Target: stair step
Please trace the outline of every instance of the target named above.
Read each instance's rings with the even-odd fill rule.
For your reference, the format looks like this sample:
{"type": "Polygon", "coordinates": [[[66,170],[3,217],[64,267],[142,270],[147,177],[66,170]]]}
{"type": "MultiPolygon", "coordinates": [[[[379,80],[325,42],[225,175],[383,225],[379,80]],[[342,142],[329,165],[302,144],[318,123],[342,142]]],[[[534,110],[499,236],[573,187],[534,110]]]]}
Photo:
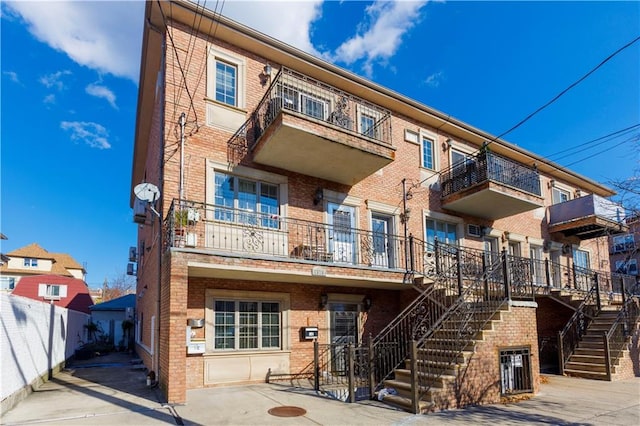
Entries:
{"type": "Polygon", "coordinates": [[[602,348],[583,348],[579,347],[575,350],[573,355],[584,356],[600,357],[604,357],[604,349],[602,348]]]}
{"type": "MultiPolygon", "coordinates": [[[[450,375],[444,374],[437,376],[432,374],[422,373],[419,372],[420,379],[419,380],[424,383],[429,385],[431,387],[438,387],[440,388],[444,386],[445,382],[455,380],[455,375],[450,375]]],[[[396,369],[395,372],[396,380],[403,381],[411,381],[411,371],[408,369],[396,369]]]]}
{"type": "Polygon", "coordinates": [[[606,373],[606,366],[604,363],[598,364],[582,362],[572,361],[570,357],[569,363],[568,361],[565,366],[565,371],[569,370],[570,371],[579,371],[593,373],[591,372],[600,373],[606,373]]]}
{"type": "Polygon", "coordinates": [[[423,348],[419,350],[419,357],[422,359],[427,359],[438,362],[447,362],[451,361],[459,364],[463,364],[467,362],[471,357],[473,355],[473,351],[464,351],[460,352],[456,351],[447,351],[435,349],[423,348]]]}
{"type": "MultiPolygon", "coordinates": [[[[387,403],[401,409],[405,411],[412,412],[412,402],[410,398],[403,397],[399,395],[385,395],[382,400],[387,403]]],[[[419,410],[421,414],[426,413],[430,411],[434,404],[426,401],[419,401],[419,410]]]]}
{"type": "Polygon", "coordinates": [[[607,380],[607,374],[605,373],[591,372],[587,372],[579,370],[569,369],[565,368],[564,373],[569,376],[575,377],[579,377],[587,379],[600,380],[607,380]]]}
{"type": "Polygon", "coordinates": [[[600,364],[604,365],[605,363],[604,351],[599,355],[587,355],[579,354],[574,352],[569,359],[569,362],[583,363],[592,364],[600,364]]]}
{"type": "MultiPolygon", "coordinates": [[[[395,379],[385,380],[383,383],[385,388],[391,388],[395,390],[399,396],[410,398],[412,394],[410,381],[399,380],[395,379]]],[[[439,386],[432,385],[432,386],[428,388],[424,386],[420,387],[419,391],[422,395],[421,400],[431,402],[435,393],[440,392],[443,388],[439,386]]]]}

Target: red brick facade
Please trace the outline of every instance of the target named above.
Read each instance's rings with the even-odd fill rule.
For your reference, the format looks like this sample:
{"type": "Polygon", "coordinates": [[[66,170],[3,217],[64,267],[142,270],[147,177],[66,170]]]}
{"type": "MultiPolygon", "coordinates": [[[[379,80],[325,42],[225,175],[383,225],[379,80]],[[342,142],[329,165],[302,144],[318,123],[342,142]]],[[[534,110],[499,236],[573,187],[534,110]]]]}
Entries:
{"type": "MultiPolygon", "coordinates": [[[[406,230],[424,240],[426,216],[457,223],[459,243],[472,248],[483,248],[483,239],[466,236],[465,223],[478,224],[493,232],[502,250],[508,248],[509,241],[518,241],[523,256],[528,256],[530,247],[554,239],[557,248],[573,244],[589,251],[594,266],[609,258],[605,240],[578,241],[547,233],[545,207],[492,221],[443,210],[437,187],[437,174],[421,167],[421,145],[405,140],[405,131],[422,132],[433,139],[438,171],[450,166],[449,140],[459,149],[478,150],[484,137],[471,130],[438,131],[438,120],[424,111],[405,112],[412,109],[391,101],[391,154],[388,147],[370,145],[371,150],[394,158],[390,164],[351,186],[255,163],[249,150],[237,165],[228,145],[235,131],[207,124],[209,107],[218,108],[218,114],[239,115],[248,120],[268,89],[261,77],[267,62],[276,71],[283,65],[319,78],[373,102],[384,97],[330,71],[287,52],[277,56],[278,47],[259,48],[260,44],[243,34],[246,51],[224,40],[233,39],[220,29],[219,38],[195,32],[183,24],[167,20],[168,32],[161,35],[148,27],[143,54],[143,77],[140,92],[134,175],[159,186],[163,197],[156,206],[164,225],[150,212],[148,223],[139,229],[140,260],[138,270],[138,350],[146,366],[155,372],[168,402],[185,403],[187,390],[212,385],[206,378],[218,372],[207,364],[218,356],[211,346],[213,329],[211,298],[215,291],[285,295],[288,306],[282,339],[288,345],[282,348],[290,373],[300,372],[313,360],[312,341],[300,339],[300,329],[305,326],[319,326],[319,342],[328,342],[328,312],[318,306],[321,294],[368,296],[372,302],[371,310],[359,313],[360,338],[378,333],[418,294],[409,284],[403,284],[403,272],[324,264],[322,275],[316,276],[313,262],[287,261],[192,249],[169,248],[166,218],[173,200],[178,198],[182,161],[185,200],[212,204],[214,168],[232,174],[238,170],[278,177],[287,183],[280,187],[286,197],[286,213],[289,218],[326,223],[326,205],[313,202],[317,189],[348,199],[355,211],[357,229],[370,230],[371,213],[383,205],[390,213],[395,235],[404,233],[400,218],[403,196],[402,181],[408,182],[411,198],[406,202],[411,211],[406,230]],[[227,107],[207,98],[207,82],[211,77],[208,61],[211,48],[244,64],[239,79],[243,92],[242,107],[227,107]],[[192,329],[192,339],[207,341],[205,355],[186,355],[186,328],[188,319],[207,319],[205,327],[192,329]],[[186,114],[184,152],[181,152],[180,115],[186,114]],[[287,64],[278,64],[278,57],[287,64]]],[[[481,344],[468,368],[459,401],[448,401],[449,406],[499,400],[498,350],[503,347],[524,346],[531,348],[534,391],[538,388],[539,357],[535,307],[512,307],[496,330],[481,344]]],[[[562,182],[574,192],[580,180],[571,174],[549,176],[543,172],[540,177],[544,206],[551,205],[551,181],[562,182]]],[[[319,134],[327,130],[324,124],[311,122],[319,134]]],[[[562,261],[571,265],[571,252],[562,253],[562,261]]],[[[508,153],[514,151],[497,143],[494,148],[508,153]]],[[[337,158],[317,158],[317,162],[341,161],[337,158]]],[[[147,14],[159,5],[148,3],[147,14]]],[[[586,187],[597,191],[599,186],[585,183],[586,187]]],[[[356,136],[354,146],[364,140],[356,136]]]]}

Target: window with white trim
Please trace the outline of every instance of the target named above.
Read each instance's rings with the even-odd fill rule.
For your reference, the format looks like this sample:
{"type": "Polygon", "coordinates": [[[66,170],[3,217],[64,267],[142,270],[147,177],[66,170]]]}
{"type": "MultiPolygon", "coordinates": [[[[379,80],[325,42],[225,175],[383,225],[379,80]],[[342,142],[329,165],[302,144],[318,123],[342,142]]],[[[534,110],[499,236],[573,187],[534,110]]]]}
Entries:
{"type": "Polygon", "coordinates": [[[50,299],[57,300],[62,298],[67,297],[67,285],[55,284],[41,283],[38,287],[38,296],[46,299],[50,299]]]}
{"type": "Polygon", "coordinates": [[[214,350],[274,350],[281,349],[281,320],[280,303],[271,301],[233,300],[218,299],[214,301],[214,350]]]}
{"type": "Polygon", "coordinates": [[[561,188],[556,187],[552,187],[552,200],[553,204],[556,204],[568,201],[570,200],[570,192],[561,188]]]}
{"type": "Polygon", "coordinates": [[[0,290],[13,290],[15,287],[15,277],[11,277],[1,276],[0,279],[0,290]]]}
{"type": "Polygon", "coordinates": [[[38,259],[34,258],[24,258],[24,267],[38,267],[38,259]]]}
{"type": "Polygon", "coordinates": [[[436,237],[439,242],[456,245],[458,240],[457,233],[457,224],[433,219],[431,218],[426,218],[425,227],[426,241],[431,245],[435,243],[436,237]]]}
{"type": "Polygon", "coordinates": [[[421,163],[422,167],[432,170],[435,170],[435,144],[434,140],[428,137],[423,135],[421,145],[421,163]]]}
{"type": "Polygon", "coordinates": [[[250,224],[270,228],[279,228],[279,223],[278,219],[280,212],[279,194],[278,185],[236,176],[216,171],[214,179],[214,204],[219,208],[215,208],[215,219],[225,221],[250,224]]]}
{"type": "Polygon", "coordinates": [[[315,94],[304,91],[296,87],[289,85],[282,84],[278,86],[277,95],[281,100],[283,108],[295,111],[320,120],[326,120],[328,116],[328,111],[329,101],[315,94]]]}
{"type": "Polygon", "coordinates": [[[221,60],[216,59],[215,74],[215,100],[232,106],[237,106],[237,77],[238,71],[237,66],[221,60]]]}
{"type": "Polygon", "coordinates": [[[637,259],[630,259],[626,261],[622,260],[616,261],[615,266],[616,272],[624,274],[634,275],[638,275],[637,259]]]}

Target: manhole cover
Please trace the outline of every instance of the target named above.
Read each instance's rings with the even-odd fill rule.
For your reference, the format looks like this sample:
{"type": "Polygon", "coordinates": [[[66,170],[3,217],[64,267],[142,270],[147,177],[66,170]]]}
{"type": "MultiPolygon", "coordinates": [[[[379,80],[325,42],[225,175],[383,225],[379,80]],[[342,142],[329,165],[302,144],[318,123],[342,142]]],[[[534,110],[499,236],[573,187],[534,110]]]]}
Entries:
{"type": "Polygon", "coordinates": [[[268,413],[274,416],[281,417],[293,417],[302,416],[306,414],[306,410],[302,408],[293,406],[279,406],[268,410],[268,413]]]}

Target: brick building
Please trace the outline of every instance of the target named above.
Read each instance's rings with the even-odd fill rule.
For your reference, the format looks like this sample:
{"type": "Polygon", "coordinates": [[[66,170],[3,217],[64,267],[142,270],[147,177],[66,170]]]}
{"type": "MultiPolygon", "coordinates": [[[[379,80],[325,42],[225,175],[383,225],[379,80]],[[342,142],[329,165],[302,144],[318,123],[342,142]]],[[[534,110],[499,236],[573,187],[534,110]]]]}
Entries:
{"type": "MultiPolygon", "coordinates": [[[[589,290],[592,277],[608,258],[607,233],[624,231],[622,208],[606,199],[615,193],[602,185],[395,92],[187,1],[149,2],[146,7],[133,164],[131,204],[138,222],[136,346],[147,367],[155,373],[168,402],[185,402],[187,389],[290,377],[337,376],[348,369],[344,349],[370,347],[368,387],[379,389],[394,387],[402,392],[387,399],[399,405],[408,403],[401,376],[426,368],[422,377],[432,377],[412,409],[422,411],[496,401],[514,388],[517,376],[527,381],[518,391],[536,392],[540,365],[538,328],[545,325],[544,316],[571,303],[554,299],[539,305],[538,298],[551,298],[551,289],[589,290]],[[138,201],[132,190],[144,182],[157,186],[160,195],[150,203],[138,201]],[[314,354],[327,362],[314,367],[314,354]],[[396,358],[380,356],[383,347],[396,358]],[[414,368],[401,368],[411,357],[414,368]],[[453,358],[440,359],[434,350],[453,358]]],[[[545,332],[558,333],[576,310],[567,308],[545,332]]],[[[613,288],[615,278],[609,273],[599,286],[613,288]]]]}

